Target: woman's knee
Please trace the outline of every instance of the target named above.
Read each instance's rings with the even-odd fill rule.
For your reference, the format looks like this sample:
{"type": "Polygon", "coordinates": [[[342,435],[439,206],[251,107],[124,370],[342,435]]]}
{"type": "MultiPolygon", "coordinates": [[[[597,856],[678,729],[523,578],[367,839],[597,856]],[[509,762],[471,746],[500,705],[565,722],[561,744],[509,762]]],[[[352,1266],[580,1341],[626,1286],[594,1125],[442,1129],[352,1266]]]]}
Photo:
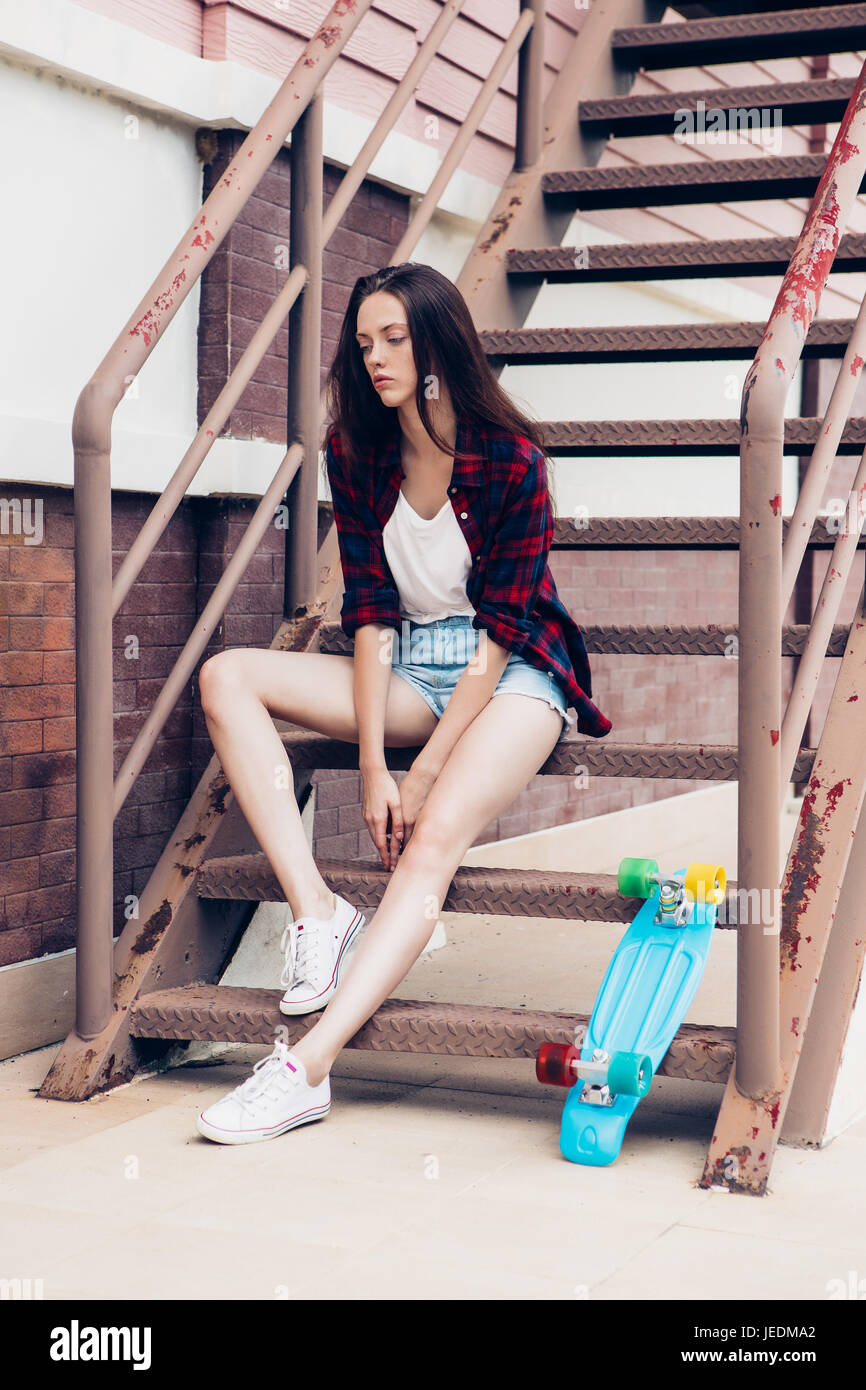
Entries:
{"type": "Polygon", "coordinates": [[[243,685],[244,681],[245,656],[244,649],[238,648],[218,653],[206,660],[200,668],[198,679],[201,702],[204,709],[216,707],[229,692],[236,693],[239,685],[243,685]]]}
{"type": "Polygon", "coordinates": [[[449,867],[454,860],[458,865],[463,854],[462,835],[453,820],[444,823],[438,814],[426,813],[426,807],[422,806],[404,852],[412,851],[412,857],[418,867],[426,867],[432,872],[449,867]]]}

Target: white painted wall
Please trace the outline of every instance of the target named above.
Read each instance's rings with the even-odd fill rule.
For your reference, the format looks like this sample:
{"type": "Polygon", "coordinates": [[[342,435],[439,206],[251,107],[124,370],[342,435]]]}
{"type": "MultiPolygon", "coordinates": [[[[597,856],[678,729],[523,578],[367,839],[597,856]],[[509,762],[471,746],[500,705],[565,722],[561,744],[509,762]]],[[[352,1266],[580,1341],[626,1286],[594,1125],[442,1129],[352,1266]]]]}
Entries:
{"type": "MultiPolygon", "coordinates": [[[[4,182],[11,211],[0,220],[0,262],[4,267],[4,332],[0,338],[0,454],[4,479],[72,484],[71,420],[77,397],[177,242],[184,223],[191,221],[201,200],[201,171],[187,128],[112,97],[97,97],[53,73],[41,74],[4,61],[0,83],[0,118],[7,133],[4,182]]],[[[179,444],[195,425],[198,291],[195,287],[115,414],[113,436],[116,485],[144,489],[177,464],[179,444]]]]}

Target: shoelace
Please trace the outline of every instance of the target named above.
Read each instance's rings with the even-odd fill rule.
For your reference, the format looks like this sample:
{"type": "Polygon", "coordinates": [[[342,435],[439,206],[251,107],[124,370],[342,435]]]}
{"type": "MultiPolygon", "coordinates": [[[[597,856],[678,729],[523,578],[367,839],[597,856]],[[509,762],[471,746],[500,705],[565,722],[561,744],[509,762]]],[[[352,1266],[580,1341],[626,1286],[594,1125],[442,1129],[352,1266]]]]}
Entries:
{"type": "Polygon", "coordinates": [[[280,949],[284,956],[284,965],[281,975],[281,984],[285,987],[290,987],[295,981],[294,975],[296,958],[295,937],[293,930],[294,922],[289,922],[283,931],[280,943],[280,949]]]}
{"type": "Polygon", "coordinates": [[[302,924],[303,930],[293,931],[294,923],[289,923],[282,933],[281,948],[285,955],[285,963],[280,982],[287,988],[299,983],[312,983],[307,972],[311,967],[311,958],[315,958],[318,947],[318,935],[321,924],[314,920],[305,920],[302,924]]]}
{"type": "Polygon", "coordinates": [[[286,1065],[289,1055],[289,1049],[286,1044],[278,1042],[270,1055],[259,1060],[254,1066],[252,1075],[232,1092],[232,1097],[248,1110],[253,1109],[255,1102],[261,1098],[278,1077],[287,1085],[297,1078],[298,1074],[289,1071],[286,1065]]]}

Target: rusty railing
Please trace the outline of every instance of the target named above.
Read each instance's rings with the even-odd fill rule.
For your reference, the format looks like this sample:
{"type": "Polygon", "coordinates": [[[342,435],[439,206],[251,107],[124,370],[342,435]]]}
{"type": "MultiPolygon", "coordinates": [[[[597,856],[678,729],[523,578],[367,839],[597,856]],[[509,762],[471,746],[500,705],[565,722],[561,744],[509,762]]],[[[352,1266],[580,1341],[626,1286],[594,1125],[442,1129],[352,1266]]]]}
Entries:
{"type": "Polygon", "coordinates": [[[833,625],[856,552],[866,486],[866,449],[852,487],[857,506],[857,526],[840,528],[786,710],[781,720],[781,628],[866,356],[866,299],[861,306],[783,546],[782,541],[782,465],[785,400],[866,168],[866,69],[864,65],[847,107],[781,287],[744,383],[740,420],[739,683],[739,765],[738,880],[762,906],[759,922],[741,919],[738,928],[738,973],[736,1087],[744,1096],[763,1101],[777,1093],[780,1076],[780,812],[824,662],[833,625]]]}
{"type": "MultiPolygon", "coordinates": [[[[321,254],[445,35],[463,8],[464,0],[448,0],[323,215],[322,206],[322,84],[373,0],[336,0],[271,102],[79,396],[73,417],[76,605],[77,884],[76,1033],[85,1040],[100,1034],[112,1011],[113,823],[283,497],[288,493],[287,571],[284,613],[305,605],[315,596],[318,446],[323,408],[320,388],[321,254]],[[291,132],[290,273],[112,580],[111,511],[111,423],[115,409],[291,132]],[[287,451],[231,559],[118,772],[113,778],[112,620],[288,313],[290,317],[291,362],[288,387],[287,451]]],[[[521,13],[410,222],[390,263],[408,259],[511,63],[518,56],[516,168],[535,163],[541,151],[544,0],[521,0],[521,13]]]]}

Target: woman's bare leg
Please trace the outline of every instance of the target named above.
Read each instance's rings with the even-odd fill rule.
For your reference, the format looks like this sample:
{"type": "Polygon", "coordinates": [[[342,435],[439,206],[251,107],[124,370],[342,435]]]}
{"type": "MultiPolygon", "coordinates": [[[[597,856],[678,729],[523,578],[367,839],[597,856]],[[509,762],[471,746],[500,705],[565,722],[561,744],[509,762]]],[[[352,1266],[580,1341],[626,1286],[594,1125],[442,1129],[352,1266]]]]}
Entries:
{"type": "MultiPolygon", "coordinates": [[[[294,793],[292,769],[284,745],[273,721],[274,716],[335,738],[356,741],[358,737],[353,695],[353,658],[336,654],[292,653],[238,647],[205,661],[199,676],[202,705],[210,737],[233,792],[281,886],[294,916],[329,916],[334,908],[333,895],[319,872],[311,852],[294,793]]],[[[438,721],[421,696],[398,676],[392,674],[386,710],[385,743],[398,747],[424,744],[438,721]]]]}
{"type": "Polygon", "coordinates": [[[311,1085],[320,1083],[344,1045],[399,984],[428,941],[457,867],[480,832],[509,806],[548,759],[562,731],[562,718],[544,701],[516,693],[504,693],[491,699],[461,736],[428,795],[409,840],[388,883],[375,914],[355,952],[351,966],[317,1022],[292,1049],[304,1065],[311,1085]],[[503,746],[514,751],[507,760],[500,757],[503,746]]]}

